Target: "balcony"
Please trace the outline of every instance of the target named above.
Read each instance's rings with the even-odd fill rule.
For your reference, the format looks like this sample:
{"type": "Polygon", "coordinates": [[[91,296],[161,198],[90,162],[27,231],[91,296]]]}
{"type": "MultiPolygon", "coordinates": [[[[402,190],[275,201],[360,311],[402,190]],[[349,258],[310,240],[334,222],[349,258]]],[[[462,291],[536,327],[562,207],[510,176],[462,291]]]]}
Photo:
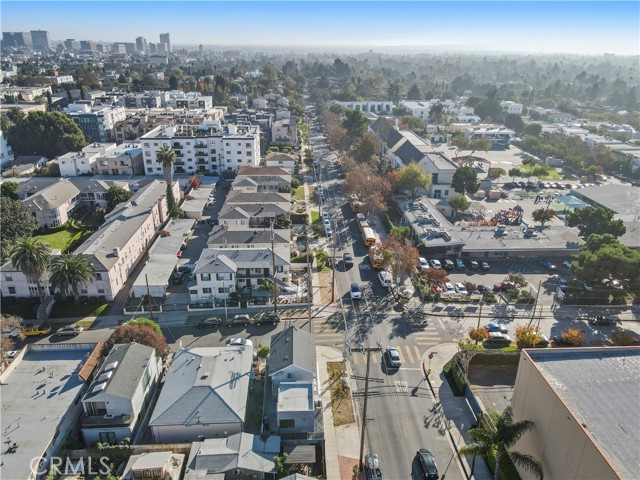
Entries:
{"type": "Polygon", "coordinates": [[[184,160],[175,160],[174,163],[174,165],[184,165],[184,160]]]}
{"type": "Polygon", "coordinates": [[[184,156],[182,152],[178,151],[176,152],[174,152],[177,158],[178,157],[182,157],[184,156]]]}
{"type": "Polygon", "coordinates": [[[107,415],[93,416],[89,416],[83,415],[81,419],[82,428],[111,427],[120,426],[129,426],[133,420],[133,415],[117,415],[111,416],[107,415]]]}
{"type": "Polygon", "coordinates": [[[207,144],[205,143],[200,142],[196,142],[195,147],[196,148],[207,148],[207,144]]]}
{"type": "Polygon", "coordinates": [[[205,151],[196,151],[195,154],[195,156],[206,156],[209,154],[205,151]]]}
{"type": "Polygon", "coordinates": [[[172,148],[180,150],[184,148],[183,147],[182,144],[178,143],[174,143],[172,148]]]}
{"type": "Polygon", "coordinates": [[[253,273],[247,274],[239,273],[239,271],[236,275],[237,280],[246,279],[262,279],[269,278],[269,276],[265,276],[264,274],[260,273],[253,273]]]}
{"type": "Polygon", "coordinates": [[[207,161],[202,159],[198,159],[196,163],[198,165],[207,165],[208,162],[207,161]]]}

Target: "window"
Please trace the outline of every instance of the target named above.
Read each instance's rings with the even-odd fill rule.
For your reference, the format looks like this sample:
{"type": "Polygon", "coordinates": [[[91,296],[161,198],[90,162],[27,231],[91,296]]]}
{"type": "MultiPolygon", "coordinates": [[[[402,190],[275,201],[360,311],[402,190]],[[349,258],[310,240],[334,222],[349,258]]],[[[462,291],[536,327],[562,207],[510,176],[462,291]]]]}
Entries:
{"type": "Polygon", "coordinates": [[[147,173],[151,173],[149,174],[153,173],[153,169],[154,168],[151,167],[147,168],[147,173]]]}
{"type": "Polygon", "coordinates": [[[212,289],[210,288],[203,288],[203,294],[210,294],[212,293],[212,289]]]}
{"type": "Polygon", "coordinates": [[[5,280],[8,281],[13,281],[12,277],[13,276],[9,274],[5,274],[5,280]]]}
{"type": "Polygon", "coordinates": [[[251,143],[246,143],[246,147],[250,148],[251,147],[251,143]]]}
{"type": "Polygon", "coordinates": [[[222,294],[226,293],[230,293],[230,287],[219,287],[218,289],[218,293],[222,294]]]}
{"type": "Polygon", "coordinates": [[[221,281],[231,281],[232,279],[232,274],[230,273],[223,273],[219,274],[216,274],[216,280],[221,281]]]}
{"type": "Polygon", "coordinates": [[[150,382],[150,375],[148,369],[145,369],[142,379],[143,391],[147,391],[146,390],[150,382]]]}
{"type": "Polygon", "coordinates": [[[295,420],[293,419],[283,419],[279,421],[279,428],[286,429],[291,429],[295,428],[295,420]]]}
{"type": "Polygon", "coordinates": [[[102,280],[102,274],[100,273],[96,273],[95,276],[96,280],[102,280]]]}
{"type": "Polygon", "coordinates": [[[99,294],[104,294],[105,292],[104,287],[99,286],[98,285],[97,290],[99,294]]]}
{"type": "Polygon", "coordinates": [[[243,153],[241,151],[237,151],[237,154],[240,155],[243,153]]]}
{"type": "Polygon", "coordinates": [[[211,275],[207,273],[208,274],[201,274],[201,280],[204,281],[210,281],[211,279],[211,275]]]}
{"type": "Polygon", "coordinates": [[[12,286],[9,286],[8,289],[8,293],[13,295],[16,294],[16,288],[12,286]]]}
{"type": "Polygon", "coordinates": [[[445,190],[444,193],[445,196],[448,196],[449,194],[449,190],[445,190]]]}
{"type": "Polygon", "coordinates": [[[198,294],[198,290],[191,290],[188,292],[192,295],[196,295],[198,294]]]}
{"type": "Polygon", "coordinates": [[[435,190],[434,193],[434,198],[438,199],[442,197],[441,190],[435,190]]]}

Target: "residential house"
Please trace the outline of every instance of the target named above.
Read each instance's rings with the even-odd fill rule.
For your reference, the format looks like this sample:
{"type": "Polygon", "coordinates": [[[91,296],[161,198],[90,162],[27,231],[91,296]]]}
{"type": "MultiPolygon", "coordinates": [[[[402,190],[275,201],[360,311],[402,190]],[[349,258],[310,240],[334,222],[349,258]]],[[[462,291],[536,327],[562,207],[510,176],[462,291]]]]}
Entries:
{"type": "MultiPolygon", "coordinates": [[[[232,184],[231,189],[252,192],[280,192],[280,190],[291,186],[291,174],[279,167],[241,167],[237,175],[232,184]]],[[[287,194],[287,199],[290,200],[290,194],[287,194]]]]}
{"type": "Polygon", "coordinates": [[[522,115],[523,113],[523,106],[522,104],[511,101],[501,101],[500,103],[505,113],[510,114],[518,115],[522,115]]]}
{"type": "Polygon", "coordinates": [[[185,454],[177,454],[170,451],[162,451],[158,452],[149,452],[131,456],[128,461],[125,467],[121,477],[124,480],[181,480],[185,464],[185,454]]]}
{"type": "Polygon", "coordinates": [[[299,160],[299,156],[297,155],[281,152],[269,152],[264,159],[264,163],[267,168],[280,168],[286,171],[290,176],[295,170],[295,165],[299,160]]]}
{"type": "Polygon", "coordinates": [[[268,372],[274,398],[277,402],[277,417],[278,431],[282,433],[311,432],[315,431],[315,400],[317,396],[315,345],[313,335],[295,327],[290,327],[272,336],[270,347],[270,355],[268,363],[268,372]]]}
{"type": "Polygon", "coordinates": [[[198,92],[189,92],[185,93],[180,91],[171,91],[167,93],[167,98],[165,106],[181,109],[209,109],[213,108],[213,97],[204,95],[198,92]]]}
{"type": "Polygon", "coordinates": [[[260,228],[241,230],[243,229],[230,229],[223,225],[214,226],[209,236],[207,242],[207,247],[215,249],[270,249],[273,243],[277,252],[279,252],[283,258],[288,258],[287,252],[290,252],[291,236],[291,229],[280,229],[260,228]]]}
{"type": "Polygon", "coordinates": [[[469,140],[483,139],[484,138],[490,140],[493,148],[508,148],[512,139],[515,135],[515,131],[503,127],[483,124],[477,125],[471,125],[460,123],[454,123],[450,125],[450,131],[455,132],[463,131],[469,140]]]}
{"type": "Polygon", "coordinates": [[[280,253],[265,249],[256,248],[231,250],[207,248],[203,249],[194,269],[195,283],[189,286],[190,297],[192,302],[205,301],[228,298],[231,292],[250,290],[254,294],[261,289],[262,281],[274,279],[273,266],[275,262],[275,278],[278,283],[290,284],[290,263],[288,257],[282,257],[280,253]]]}
{"type": "Polygon", "coordinates": [[[289,206],[285,207],[275,204],[250,204],[228,205],[225,203],[218,215],[219,224],[231,229],[265,228],[270,226],[279,216],[288,216],[290,212],[289,206]]]}
{"type": "Polygon", "coordinates": [[[211,438],[193,443],[187,463],[184,480],[200,480],[207,479],[232,480],[238,478],[252,478],[258,480],[262,480],[274,478],[275,474],[274,458],[280,454],[280,436],[270,436],[264,439],[260,436],[247,433],[238,433],[225,438],[211,438]]]}
{"type": "Polygon", "coordinates": [[[217,438],[226,437],[243,432],[250,379],[252,372],[253,349],[240,346],[228,347],[218,347],[179,349],[174,355],[158,399],[150,419],[149,424],[155,443],[170,443],[202,441],[208,438],[217,438]]]}
{"type": "Polygon", "coordinates": [[[260,160],[260,136],[258,127],[248,126],[227,125],[223,127],[219,121],[212,122],[208,121],[198,126],[187,125],[159,126],[141,137],[144,152],[145,170],[145,175],[161,175],[162,167],[157,161],[157,153],[163,144],[170,147],[175,151],[177,159],[174,163],[174,173],[207,173],[221,174],[225,171],[232,172],[237,171],[239,167],[248,165],[257,166],[260,160]]]}
{"type": "Polygon", "coordinates": [[[294,146],[298,146],[297,123],[295,117],[276,120],[273,124],[271,141],[273,144],[294,146]]]}
{"type": "Polygon", "coordinates": [[[140,144],[129,143],[118,146],[114,143],[93,143],[84,148],[79,152],[71,152],[56,158],[62,178],[83,175],[143,175],[144,171],[142,157],[142,150],[140,144]]]}
{"type": "Polygon", "coordinates": [[[111,350],[82,400],[84,414],[81,420],[81,426],[83,437],[87,445],[92,445],[97,442],[108,443],[117,443],[128,437],[132,440],[150,403],[161,372],[161,360],[156,357],[155,349],[141,344],[131,343],[129,344],[117,344],[111,350]]]}

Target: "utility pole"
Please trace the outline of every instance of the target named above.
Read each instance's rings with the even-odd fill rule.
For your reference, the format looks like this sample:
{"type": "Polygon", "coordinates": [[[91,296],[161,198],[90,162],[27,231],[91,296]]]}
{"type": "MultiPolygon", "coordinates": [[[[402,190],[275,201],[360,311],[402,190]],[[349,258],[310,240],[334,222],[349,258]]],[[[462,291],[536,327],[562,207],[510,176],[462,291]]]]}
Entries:
{"type": "Polygon", "coordinates": [[[148,276],[149,275],[145,274],[145,279],[147,291],[147,295],[149,308],[150,314],[150,318],[152,321],[154,320],[153,315],[153,310],[152,299],[150,293],[148,280],[148,276]]]}
{"type": "Polygon", "coordinates": [[[277,295],[276,272],[275,250],[274,235],[274,229],[275,217],[271,222],[271,246],[272,268],[272,279],[273,283],[272,288],[272,299],[273,303],[274,313],[277,313],[277,295]]]}
{"type": "Polygon", "coordinates": [[[361,472],[363,469],[363,465],[364,445],[366,426],[366,421],[368,396],[370,361],[370,356],[372,351],[375,352],[383,350],[379,347],[370,347],[364,348],[352,348],[351,351],[364,352],[366,351],[367,357],[365,380],[364,402],[363,409],[360,444],[359,462],[358,467],[361,472]]]}
{"type": "Polygon", "coordinates": [[[535,317],[536,309],[539,297],[541,286],[541,281],[539,281],[539,284],[536,296],[534,303],[533,309],[531,317],[529,324],[529,327],[533,322],[535,317]]]}
{"type": "Polygon", "coordinates": [[[312,331],[311,323],[312,317],[311,313],[312,295],[311,269],[310,259],[309,238],[308,240],[309,230],[308,225],[305,225],[306,250],[307,268],[307,295],[308,305],[307,309],[308,317],[309,331],[312,331]]]}

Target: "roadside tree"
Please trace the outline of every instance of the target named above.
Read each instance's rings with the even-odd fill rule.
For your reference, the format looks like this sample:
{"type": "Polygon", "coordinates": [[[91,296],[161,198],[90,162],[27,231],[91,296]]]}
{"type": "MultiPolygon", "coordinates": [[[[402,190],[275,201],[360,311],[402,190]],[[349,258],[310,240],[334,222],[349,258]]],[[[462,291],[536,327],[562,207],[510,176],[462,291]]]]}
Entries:
{"type": "Polygon", "coordinates": [[[17,240],[14,245],[11,254],[11,261],[14,267],[18,269],[32,282],[36,284],[37,290],[41,305],[44,305],[45,294],[41,282],[50,262],[51,248],[34,237],[24,237],[17,240]]]}
{"type": "Polygon", "coordinates": [[[94,268],[89,256],[81,255],[65,254],[53,257],[49,266],[51,285],[58,289],[64,296],[73,296],[76,302],[79,298],[79,286],[89,284],[93,278],[94,268]]]}
{"type": "Polygon", "coordinates": [[[1,254],[1,260],[3,264],[9,259],[11,250],[14,244],[19,238],[31,236],[38,224],[36,219],[27,206],[19,200],[14,200],[8,197],[2,196],[0,199],[0,214],[1,222],[0,226],[1,232],[0,238],[1,254]]]}
{"type": "Polygon", "coordinates": [[[469,337],[471,340],[475,341],[475,345],[476,345],[480,342],[482,342],[488,338],[488,334],[487,330],[483,327],[475,328],[477,327],[470,327],[468,331],[469,337]]]}

